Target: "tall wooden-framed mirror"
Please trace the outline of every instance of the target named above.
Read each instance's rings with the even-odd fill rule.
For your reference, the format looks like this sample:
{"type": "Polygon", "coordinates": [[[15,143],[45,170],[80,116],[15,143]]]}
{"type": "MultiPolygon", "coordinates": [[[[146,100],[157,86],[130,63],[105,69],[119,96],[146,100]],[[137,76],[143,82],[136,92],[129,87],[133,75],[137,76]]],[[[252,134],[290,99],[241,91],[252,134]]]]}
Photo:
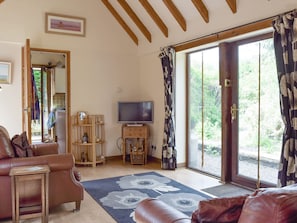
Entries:
{"type": "Polygon", "coordinates": [[[69,128],[70,126],[70,70],[70,51],[38,48],[30,48],[30,40],[26,40],[26,45],[23,49],[23,113],[23,128],[27,133],[30,143],[51,142],[57,142],[59,146],[59,153],[65,153],[69,152],[69,146],[71,141],[69,128]]]}

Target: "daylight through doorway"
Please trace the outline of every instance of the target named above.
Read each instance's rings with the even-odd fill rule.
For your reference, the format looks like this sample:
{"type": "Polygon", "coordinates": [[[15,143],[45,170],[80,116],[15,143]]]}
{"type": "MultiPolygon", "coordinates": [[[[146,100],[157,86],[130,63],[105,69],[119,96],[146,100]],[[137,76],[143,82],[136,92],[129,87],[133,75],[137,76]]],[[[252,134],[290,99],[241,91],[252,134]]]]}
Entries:
{"type": "Polygon", "coordinates": [[[192,53],[188,55],[188,65],[189,69],[188,80],[188,127],[188,140],[189,144],[188,153],[188,167],[194,169],[208,173],[215,176],[220,177],[221,173],[221,88],[219,84],[219,51],[218,47],[192,53]]]}

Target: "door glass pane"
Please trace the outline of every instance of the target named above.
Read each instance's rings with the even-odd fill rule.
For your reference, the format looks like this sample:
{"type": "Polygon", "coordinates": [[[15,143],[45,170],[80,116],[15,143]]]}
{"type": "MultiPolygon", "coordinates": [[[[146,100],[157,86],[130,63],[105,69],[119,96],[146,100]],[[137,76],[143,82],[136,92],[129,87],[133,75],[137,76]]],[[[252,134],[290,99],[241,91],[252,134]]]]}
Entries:
{"type": "MultiPolygon", "coordinates": [[[[51,80],[50,75],[51,77],[51,69],[44,69],[42,77],[43,75],[42,90],[41,88],[42,94],[42,129],[43,127],[42,136],[42,141],[48,141],[51,139],[49,123],[49,116],[51,104],[51,80]]],[[[53,122],[55,121],[53,120],[52,120],[53,122]]]]}
{"type": "Polygon", "coordinates": [[[190,168],[200,170],[216,176],[221,176],[221,88],[219,84],[219,52],[217,47],[189,54],[188,60],[189,70],[189,83],[188,100],[189,112],[188,117],[189,129],[188,140],[189,144],[188,153],[188,163],[190,168]]]}
{"type": "Polygon", "coordinates": [[[238,50],[239,60],[238,95],[238,148],[238,174],[253,179],[257,180],[259,175],[259,180],[275,184],[277,180],[277,173],[281,147],[282,135],[282,123],[279,106],[279,91],[272,39],[269,39],[261,41],[240,45],[238,50]]]}
{"type": "MultiPolygon", "coordinates": [[[[33,105],[36,107],[37,106],[39,107],[34,109],[41,110],[41,103],[40,99],[41,99],[42,92],[40,91],[42,82],[41,77],[42,79],[41,70],[40,68],[33,68],[33,72],[35,84],[32,83],[35,90],[33,92],[34,96],[35,104],[37,100],[38,102],[39,103],[33,105]],[[35,91],[36,89],[36,93],[35,91]]],[[[32,137],[31,139],[33,143],[37,142],[41,142],[42,137],[41,134],[41,116],[40,118],[41,113],[37,111],[31,121],[31,129],[32,137]]]]}
{"type": "Polygon", "coordinates": [[[49,86],[48,79],[48,75],[46,71],[38,67],[33,67],[34,81],[35,89],[33,93],[35,94],[33,101],[38,101],[38,103],[34,105],[36,110],[34,117],[32,117],[31,125],[32,133],[32,142],[36,143],[41,142],[49,141],[50,137],[48,126],[49,115],[49,111],[48,107],[50,106],[50,101],[48,96],[49,94],[48,90],[49,86]],[[37,110],[38,110],[40,111],[38,113],[37,110]],[[38,104],[38,108],[36,107],[38,104]]]}

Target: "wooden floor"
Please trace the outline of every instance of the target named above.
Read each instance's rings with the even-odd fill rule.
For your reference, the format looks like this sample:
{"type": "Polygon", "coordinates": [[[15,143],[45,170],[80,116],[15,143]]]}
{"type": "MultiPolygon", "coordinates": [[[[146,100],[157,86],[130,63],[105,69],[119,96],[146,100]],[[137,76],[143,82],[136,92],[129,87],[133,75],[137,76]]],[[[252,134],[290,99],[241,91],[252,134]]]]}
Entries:
{"type": "MultiPolygon", "coordinates": [[[[185,168],[179,168],[173,171],[171,170],[162,170],[159,163],[150,162],[146,165],[132,165],[129,163],[124,164],[119,160],[110,160],[103,164],[97,165],[97,168],[89,167],[78,167],[81,173],[82,181],[120,176],[131,174],[141,173],[150,171],[154,171],[195,189],[201,189],[218,185],[220,185],[218,180],[198,173],[185,168]]],[[[84,195],[84,199],[81,204],[81,210],[78,212],[72,212],[76,204],[72,203],[64,204],[50,211],[49,220],[50,223],[82,223],[80,222],[89,223],[115,223],[116,221],[107,213],[85,192],[84,195]]],[[[39,223],[41,219],[28,219],[20,222],[27,223],[39,223]]],[[[7,223],[12,221],[0,221],[0,223],[7,223]]]]}

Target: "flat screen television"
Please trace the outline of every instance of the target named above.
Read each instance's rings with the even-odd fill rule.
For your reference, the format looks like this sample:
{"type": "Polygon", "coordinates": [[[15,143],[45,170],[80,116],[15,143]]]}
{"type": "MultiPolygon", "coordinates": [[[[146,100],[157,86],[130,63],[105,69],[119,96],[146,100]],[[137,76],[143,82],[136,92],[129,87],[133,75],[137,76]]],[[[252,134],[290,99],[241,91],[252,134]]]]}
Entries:
{"type": "Polygon", "coordinates": [[[119,102],[118,103],[118,123],[127,124],[138,124],[153,123],[153,119],[154,111],[153,101],[131,101],[125,102],[121,101],[119,102]]]}

